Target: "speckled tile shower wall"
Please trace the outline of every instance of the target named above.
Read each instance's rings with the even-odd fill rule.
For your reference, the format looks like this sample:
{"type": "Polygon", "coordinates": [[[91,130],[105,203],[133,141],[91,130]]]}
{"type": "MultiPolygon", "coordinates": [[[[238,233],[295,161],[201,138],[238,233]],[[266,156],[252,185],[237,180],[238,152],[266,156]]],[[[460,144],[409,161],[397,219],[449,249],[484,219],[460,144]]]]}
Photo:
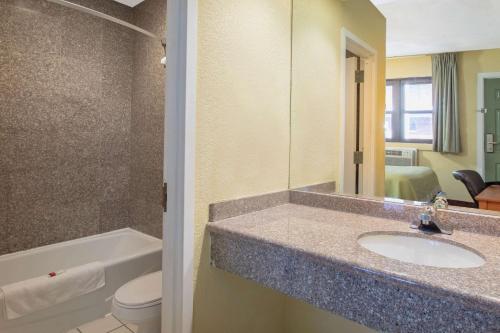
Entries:
{"type": "MultiPolygon", "coordinates": [[[[162,234],[162,216],[163,212],[160,199],[162,193],[161,186],[163,179],[164,95],[165,86],[164,81],[165,71],[160,61],[164,54],[164,50],[160,42],[139,35],[135,42],[134,52],[131,135],[131,154],[132,158],[130,173],[130,210],[131,226],[136,229],[161,238],[162,234]]],[[[137,25],[160,36],[164,36],[166,31],[166,0],[147,0],[134,8],[134,20],[137,25]]]]}
{"type": "MultiPolygon", "coordinates": [[[[1,0],[0,6],[0,254],[6,253],[85,236],[128,226],[135,227],[147,220],[133,217],[133,197],[137,196],[136,176],[132,172],[136,160],[162,159],[162,152],[157,156],[137,156],[133,142],[140,134],[131,135],[138,119],[133,116],[133,87],[152,84],[140,82],[153,77],[135,77],[134,65],[151,60],[146,58],[138,61],[134,50],[143,37],[123,27],[63,7],[38,0],[1,0]]],[[[101,1],[81,0],[76,2],[128,21],[134,21],[134,10],[109,0],[101,1]]],[[[163,103],[163,93],[157,95],[152,90],[145,98],[156,99],[155,103],[163,103]]],[[[144,173],[141,184],[155,178],[152,174],[144,173]]],[[[148,220],[149,225],[161,225],[161,217],[155,221],[148,220]]],[[[161,141],[163,133],[157,131],[146,134],[150,136],[159,135],[161,141]]],[[[165,73],[160,70],[156,79],[165,73]]]]}

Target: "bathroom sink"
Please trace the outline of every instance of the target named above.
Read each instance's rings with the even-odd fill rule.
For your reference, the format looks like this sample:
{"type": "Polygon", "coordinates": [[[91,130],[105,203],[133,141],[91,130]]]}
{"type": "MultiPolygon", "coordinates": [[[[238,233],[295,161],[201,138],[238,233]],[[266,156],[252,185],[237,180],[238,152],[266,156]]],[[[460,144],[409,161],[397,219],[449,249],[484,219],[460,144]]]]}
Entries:
{"type": "Polygon", "coordinates": [[[358,239],[358,243],[363,247],[373,252],[386,257],[418,265],[447,268],[469,268],[481,266],[486,262],[481,256],[459,244],[455,245],[451,243],[428,238],[419,237],[409,234],[368,233],[363,235],[358,239]]]}

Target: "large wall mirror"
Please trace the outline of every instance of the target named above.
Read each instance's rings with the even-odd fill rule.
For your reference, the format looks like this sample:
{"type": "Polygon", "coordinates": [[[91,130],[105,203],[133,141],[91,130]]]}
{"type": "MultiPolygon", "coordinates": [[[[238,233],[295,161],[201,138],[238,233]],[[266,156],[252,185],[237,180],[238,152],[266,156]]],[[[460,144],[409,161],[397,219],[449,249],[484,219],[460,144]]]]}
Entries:
{"type": "MultiPolygon", "coordinates": [[[[500,63],[494,60],[500,58],[500,49],[458,52],[452,49],[439,54],[398,54],[403,50],[389,43],[386,51],[384,22],[376,23],[368,27],[350,18],[361,12],[372,20],[375,8],[362,1],[294,0],[292,26],[291,117],[290,188],[326,193],[335,193],[411,201],[417,204],[431,201],[438,193],[445,192],[451,207],[486,208],[494,211],[491,201],[489,208],[477,196],[488,189],[494,189],[500,180],[500,145],[496,145],[500,110],[500,63]],[[452,85],[442,84],[451,76],[455,77],[452,85]],[[451,96],[442,97],[443,91],[451,91],[451,96]]],[[[383,5],[378,7],[390,20],[390,12],[385,14],[383,5]]]]}

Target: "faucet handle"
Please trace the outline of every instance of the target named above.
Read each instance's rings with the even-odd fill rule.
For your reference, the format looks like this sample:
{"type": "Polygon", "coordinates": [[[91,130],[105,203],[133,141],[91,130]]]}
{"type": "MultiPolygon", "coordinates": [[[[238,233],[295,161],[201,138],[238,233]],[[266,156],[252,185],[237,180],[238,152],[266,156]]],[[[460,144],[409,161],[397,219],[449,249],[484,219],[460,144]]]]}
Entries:
{"type": "Polygon", "coordinates": [[[432,217],[428,208],[427,207],[426,212],[422,213],[419,215],[419,219],[421,223],[421,224],[425,225],[429,225],[432,220],[432,217]]]}

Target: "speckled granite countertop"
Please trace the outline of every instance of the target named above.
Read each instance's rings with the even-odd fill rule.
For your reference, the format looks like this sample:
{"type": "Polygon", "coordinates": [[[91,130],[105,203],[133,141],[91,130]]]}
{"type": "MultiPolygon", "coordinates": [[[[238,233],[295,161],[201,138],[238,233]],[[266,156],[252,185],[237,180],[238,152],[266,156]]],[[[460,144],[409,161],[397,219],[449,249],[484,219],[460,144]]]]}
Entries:
{"type": "Polygon", "coordinates": [[[293,204],[284,204],[279,206],[211,223],[207,226],[212,236],[212,258],[215,266],[258,282],[376,329],[398,332],[429,332],[429,330],[443,332],[500,332],[500,242],[498,237],[455,230],[451,236],[440,234],[425,236],[463,245],[478,252],[487,260],[482,267],[462,269],[440,268],[415,265],[387,258],[369,251],[358,244],[357,239],[364,233],[381,231],[399,233],[410,233],[423,236],[422,232],[410,229],[407,222],[293,204]]]}

